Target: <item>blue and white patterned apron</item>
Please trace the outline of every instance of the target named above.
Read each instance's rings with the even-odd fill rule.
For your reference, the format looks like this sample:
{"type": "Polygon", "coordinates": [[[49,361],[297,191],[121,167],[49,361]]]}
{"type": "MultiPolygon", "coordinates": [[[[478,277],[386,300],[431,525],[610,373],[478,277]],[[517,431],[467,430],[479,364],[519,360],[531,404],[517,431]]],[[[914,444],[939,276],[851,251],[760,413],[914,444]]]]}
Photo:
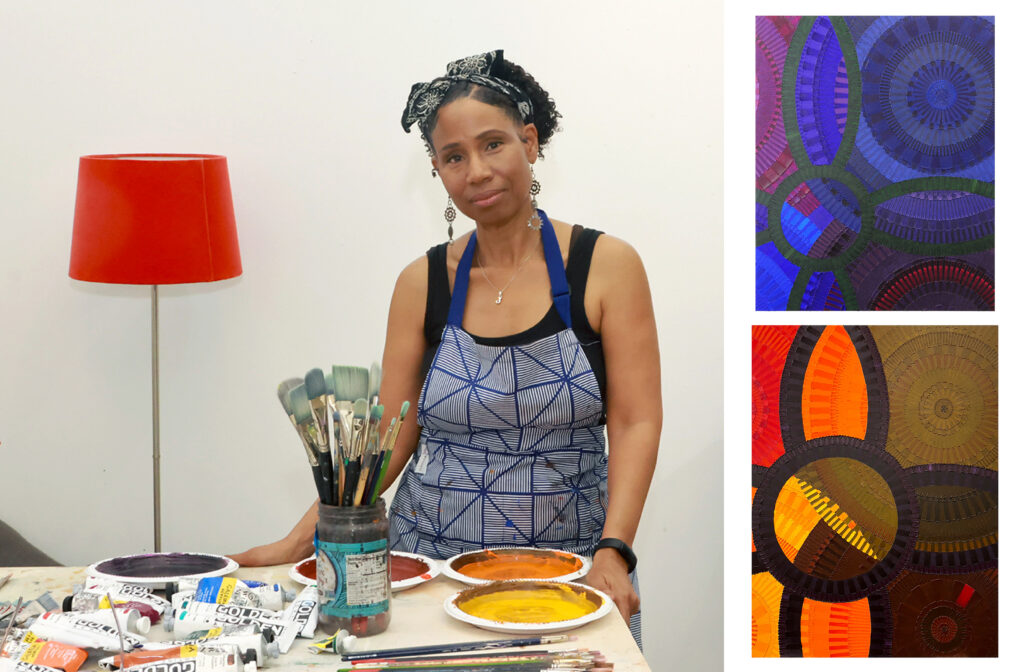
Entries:
{"type": "Polygon", "coordinates": [[[391,506],[391,548],[442,558],[485,547],[524,546],[556,548],[590,556],[603,528],[607,498],[607,461],[605,450],[602,397],[597,380],[572,328],[568,285],[557,238],[544,213],[541,234],[555,307],[566,329],[525,345],[495,346],[477,344],[462,328],[470,268],[476,244],[475,232],[469,239],[456,273],[448,319],[436,354],[428,371],[418,403],[418,421],[423,427],[418,451],[406,469],[391,506]]]}

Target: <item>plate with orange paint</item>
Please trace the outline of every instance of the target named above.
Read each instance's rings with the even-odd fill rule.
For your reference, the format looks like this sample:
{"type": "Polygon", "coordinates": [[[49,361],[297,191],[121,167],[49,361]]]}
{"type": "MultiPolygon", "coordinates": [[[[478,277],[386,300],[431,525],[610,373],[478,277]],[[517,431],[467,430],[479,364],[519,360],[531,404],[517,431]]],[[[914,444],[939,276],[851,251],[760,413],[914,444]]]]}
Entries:
{"type": "Polygon", "coordinates": [[[590,571],[591,561],[585,557],[561,550],[524,547],[511,547],[470,551],[450,558],[444,565],[444,573],[448,577],[470,585],[481,585],[495,581],[521,579],[572,581],[584,576],[590,571]]]}
{"type": "Polygon", "coordinates": [[[561,581],[505,580],[467,588],[449,597],[444,604],[445,612],[457,620],[494,632],[544,634],[570,630],[600,619],[611,611],[614,605],[610,597],[598,590],[582,584],[561,581]]]}
{"type": "MultiPolygon", "coordinates": [[[[390,551],[391,569],[391,592],[396,592],[414,587],[438,576],[441,572],[441,566],[439,562],[424,555],[394,551],[390,551]]],[[[298,583],[306,585],[316,585],[316,555],[298,563],[289,569],[289,577],[298,583]]]]}

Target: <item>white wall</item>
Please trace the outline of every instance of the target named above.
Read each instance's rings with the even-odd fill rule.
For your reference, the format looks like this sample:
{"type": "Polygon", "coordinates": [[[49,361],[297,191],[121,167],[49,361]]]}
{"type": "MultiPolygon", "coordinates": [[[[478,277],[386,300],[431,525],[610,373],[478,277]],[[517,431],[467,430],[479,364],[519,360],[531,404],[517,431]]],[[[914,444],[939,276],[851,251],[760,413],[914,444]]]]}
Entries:
{"type": "Polygon", "coordinates": [[[643,588],[646,652],[654,670],[669,670],[682,645],[694,670],[720,669],[722,608],[721,457],[722,410],[721,17],[715,3],[609,2],[445,3],[0,1],[0,502],[0,517],[62,563],[81,565],[109,556],[151,549],[149,289],[74,282],[67,277],[77,164],[82,154],[125,152],[202,152],[228,156],[244,273],[231,282],[160,289],[164,549],[231,552],[283,535],[313,498],[308,465],[275,396],[277,382],[319,365],[368,363],[381,355],[388,298],[399,269],[445,235],[442,195],[417,136],[401,132],[399,117],[411,83],[436,77],[451,59],[500,47],[551,91],[565,117],[538,171],[542,206],[555,217],[603,229],[632,243],[644,258],[653,290],[663,357],[665,420],[660,462],[636,544],[643,588]]]}

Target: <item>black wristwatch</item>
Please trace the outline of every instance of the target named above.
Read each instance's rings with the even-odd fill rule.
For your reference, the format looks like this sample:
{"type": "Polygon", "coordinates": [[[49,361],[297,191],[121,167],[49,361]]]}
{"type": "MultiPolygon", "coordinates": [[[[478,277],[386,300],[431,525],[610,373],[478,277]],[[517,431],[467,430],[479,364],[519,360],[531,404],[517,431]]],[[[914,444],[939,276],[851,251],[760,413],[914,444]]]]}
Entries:
{"type": "Polygon", "coordinates": [[[628,573],[632,573],[635,569],[637,564],[637,558],[631,547],[622,540],[615,538],[603,538],[597,544],[595,548],[595,555],[598,549],[607,548],[613,548],[619,553],[626,563],[628,573]]]}

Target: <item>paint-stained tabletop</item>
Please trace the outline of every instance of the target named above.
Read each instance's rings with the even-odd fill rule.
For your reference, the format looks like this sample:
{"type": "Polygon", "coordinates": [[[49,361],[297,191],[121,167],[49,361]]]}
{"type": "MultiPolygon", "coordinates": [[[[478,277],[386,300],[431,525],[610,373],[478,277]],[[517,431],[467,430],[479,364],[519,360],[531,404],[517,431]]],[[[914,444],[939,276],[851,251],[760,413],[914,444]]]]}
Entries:
{"type": "MultiPolygon", "coordinates": [[[[444,612],[443,601],[466,586],[441,576],[420,586],[393,594],[391,623],[386,632],[357,641],[356,650],[367,650],[493,639],[505,637],[455,620],[444,612]]],[[[601,651],[618,672],[651,672],[649,667],[631,636],[625,622],[614,611],[599,620],[567,633],[577,635],[577,640],[560,644],[528,648],[565,649],[585,648],[601,651]]],[[[17,600],[20,595],[30,601],[48,590],[59,604],[71,591],[73,585],[85,580],[85,567],[30,567],[26,568],[0,568],[0,576],[12,573],[10,581],[0,589],[0,602],[17,600]]],[[[269,662],[265,669],[298,670],[318,668],[341,661],[337,655],[309,654],[305,645],[312,640],[297,639],[288,654],[269,662]]],[[[304,587],[288,577],[291,564],[265,568],[242,568],[231,576],[277,583],[296,591],[304,587]]],[[[149,639],[155,641],[170,639],[171,635],[158,626],[149,633],[149,639]]],[[[82,669],[97,670],[96,661],[102,656],[93,655],[82,669]]]]}

